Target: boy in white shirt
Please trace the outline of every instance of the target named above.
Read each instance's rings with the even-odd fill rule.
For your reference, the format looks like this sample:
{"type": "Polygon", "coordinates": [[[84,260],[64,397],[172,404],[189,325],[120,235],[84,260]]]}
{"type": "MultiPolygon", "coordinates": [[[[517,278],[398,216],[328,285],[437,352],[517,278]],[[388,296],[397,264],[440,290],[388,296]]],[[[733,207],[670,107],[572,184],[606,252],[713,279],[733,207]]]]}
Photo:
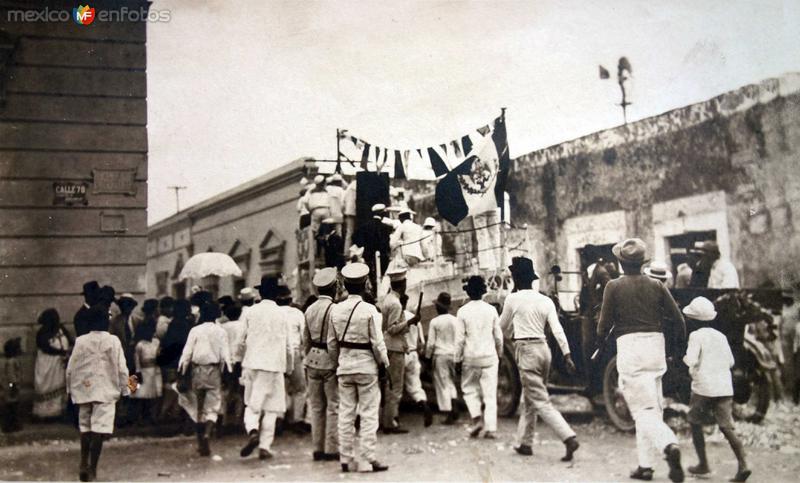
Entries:
{"type": "Polygon", "coordinates": [[[455,384],[456,375],[455,370],[454,353],[455,333],[457,321],[456,317],[449,313],[450,307],[452,302],[450,293],[441,292],[434,303],[438,315],[430,321],[425,356],[429,359],[433,358],[434,383],[439,411],[447,412],[447,418],[441,423],[447,425],[454,424],[458,418],[457,400],[458,396],[455,384]]]}
{"type": "Polygon", "coordinates": [[[725,335],[711,327],[717,315],[713,303],[704,297],[696,297],[683,311],[688,323],[700,327],[689,335],[687,352],[683,359],[689,368],[692,377],[690,409],[688,419],[691,424],[693,441],[699,460],[698,465],[687,468],[691,474],[704,475],[710,473],[705,448],[705,443],[702,424],[708,411],[713,414],[721,431],[729,443],[738,461],[738,471],[730,481],[745,482],[751,473],[746,464],[743,445],[735,433],[732,417],[732,405],[733,387],[730,369],[734,364],[734,359],[725,335]]]}

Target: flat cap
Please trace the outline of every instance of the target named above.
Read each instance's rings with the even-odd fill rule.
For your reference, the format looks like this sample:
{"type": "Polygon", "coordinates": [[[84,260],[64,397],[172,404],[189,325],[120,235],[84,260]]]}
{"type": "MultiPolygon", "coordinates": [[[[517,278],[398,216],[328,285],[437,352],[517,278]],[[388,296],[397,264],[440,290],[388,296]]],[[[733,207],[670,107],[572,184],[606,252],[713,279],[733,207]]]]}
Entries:
{"type": "Polygon", "coordinates": [[[332,267],[326,267],[315,272],[312,283],[315,287],[322,288],[327,287],[331,285],[336,281],[337,275],[337,270],[332,267]]]}
{"type": "Polygon", "coordinates": [[[343,267],[341,272],[343,277],[349,281],[353,281],[355,282],[365,280],[369,273],[369,268],[366,264],[362,263],[349,263],[343,267]]]}
{"type": "Polygon", "coordinates": [[[386,274],[389,277],[390,281],[398,281],[406,279],[407,269],[405,266],[395,264],[394,266],[388,268],[386,274]]]}
{"type": "Polygon", "coordinates": [[[386,206],[385,205],[381,203],[376,203],[378,204],[374,204],[371,209],[372,212],[378,212],[386,210],[386,206]]]}

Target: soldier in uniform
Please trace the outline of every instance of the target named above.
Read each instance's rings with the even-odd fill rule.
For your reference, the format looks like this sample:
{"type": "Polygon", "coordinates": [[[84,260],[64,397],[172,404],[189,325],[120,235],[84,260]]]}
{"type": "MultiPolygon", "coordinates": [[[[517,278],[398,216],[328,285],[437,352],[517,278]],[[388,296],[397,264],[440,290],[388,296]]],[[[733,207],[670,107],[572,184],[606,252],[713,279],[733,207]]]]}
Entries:
{"type": "Polygon", "coordinates": [[[365,264],[352,263],[345,266],[342,271],[345,288],[349,294],[348,298],[332,307],[330,315],[331,319],[327,337],[328,354],[337,366],[339,405],[338,427],[340,460],[343,472],[354,470],[369,472],[385,471],[389,467],[377,461],[375,451],[377,440],[378,416],[380,404],[380,394],[379,379],[383,378],[389,362],[381,328],[381,316],[375,307],[362,299],[369,271],[365,264]],[[360,416],[359,443],[359,460],[357,465],[354,448],[356,412],[360,416]]]}
{"type": "Polygon", "coordinates": [[[314,275],[312,282],[319,294],[318,299],[306,309],[305,316],[306,323],[302,334],[302,344],[305,357],[304,363],[306,371],[308,399],[311,421],[314,462],[339,459],[338,446],[338,382],[335,369],[336,365],[330,356],[327,346],[327,340],[330,324],[330,316],[337,290],[337,272],[335,268],[328,267],[317,271],[314,275]]]}
{"type": "Polygon", "coordinates": [[[409,432],[398,425],[396,420],[399,413],[399,406],[405,383],[405,356],[408,349],[407,335],[409,331],[409,325],[417,323],[419,319],[407,321],[404,315],[401,300],[406,290],[406,270],[403,266],[394,265],[388,274],[391,285],[391,291],[380,301],[379,306],[383,319],[383,333],[390,363],[389,370],[389,376],[390,386],[385,390],[386,398],[384,405],[382,426],[385,434],[399,434],[409,432]]]}

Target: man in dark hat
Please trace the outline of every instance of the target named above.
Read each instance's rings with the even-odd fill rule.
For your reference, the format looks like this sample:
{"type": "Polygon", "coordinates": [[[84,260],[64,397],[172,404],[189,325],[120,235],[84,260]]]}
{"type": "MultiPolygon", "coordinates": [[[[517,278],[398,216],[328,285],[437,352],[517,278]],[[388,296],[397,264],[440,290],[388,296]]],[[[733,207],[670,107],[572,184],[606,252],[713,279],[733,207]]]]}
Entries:
{"type": "Polygon", "coordinates": [[[434,303],[438,315],[430,321],[425,353],[427,359],[433,358],[434,386],[437,398],[437,404],[440,411],[448,413],[442,424],[447,425],[453,424],[458,420],[457,391],[455,383],[456,379],[454,357],[455,334],[457,319],[450,312],[451,302],[451,294],[442,291],[438,296],[434,303]]]}
{"type": "Polygon", "coordinates": [[[469,429],[471,437],[477,438],[484,429],[484,438],[494,439],[497,426],[497,383],[499,358],[503,350],[503,336],[497,311],[493,306],[482,300],[487,291],[486,283],[482,276],[475,275],[468,278],[464,290],[471,299],[458,310],[455,343],[455,362],[462,365],[461,385],[465,403],[473,421],[469,429]]]}
{"type": "Polygon", "coordinates": [[[74,326],[76,331],[76,337],[87,334],[89,332],[88,327],[88,323],[85,318],[88,311],[97,301],[100,284],[96,281],[88,281],[83,286],[82,294],[84,298],[84,302],[80,309],[76,313],[73,319],[74,326]]]}
{"type": "Polygon", "coordinates": [[[272,458],[271,445],[274,439],[277,418],[286,413],[286,396],[284,375],[290,375],[294,366],[293,360],[294,350],[289,334],[288,323],[284,320],[285,311],[275,303],[281,293],[277,277],[264,275],[256,288],[262,297],[262,301],[254,305],[241,316],[242,324],[242,337],[239,343],[239,353],[243,354],[242,365],[242,380],[245,386],[245,405],[244,424],[249,436],[248,442],[240,452],[240,457],[248,457],[258,446],[259,450],[259,458],[263,460],[272,458]]]}
{"type": "Polygon", "coordinates": [[[109,326],[109,332],[117,337],[122,345],[129,371],[132,375],[135,371],[135,363],[134,358],[135,348],[134,333],[135,335],[136,322],[134,319],[133,312],[138,303],[130,294],[124,292],[116,302],[120,310],[120,314],[114,317],[109,326]]]}
{"type": "Polygon", "coordinates": [[[654,447],[664,452],[670,469],[668,477],[674,482],[683,481],[684,473],[681,463],[681,455],[676,436],[663,420],[662,378],[667,369],[664,332],[671,333],[681,346],[686,337],[684,318],[669,291],[663,284],[642,274],[642,266],[646,261],[646,245],[641,239],[633,238],[619,243],[613,247],[612,252],[622,265],[624,276],[609,282],[605,290],[597,332],[598,340],[603,341],[613,326],[617,344],[617,365],[620,387],[629,410],[636,424],[638,467],[630,476],[635,479],[651,480],[653,476],[653,466],[650,449],[654,447]]]}
{"type": "Polygon", "coordinates": [[[579,447],[575,433],[559,412],[551,405],[547,388],[547,383],[552,355],[547,343],[546,330],[548,326],[560,348],[568,370],[574,374],[575,368],[567,338],[559,320],[555,305],[552,299],[532,289],[533,282],[538,279],[532,261],[525,257],[514,257],[510,268],[516,290],[505,298],[500,324],[504,329],[510,327],[512,331],[515,345],[515,357],[520,374],[522,385],[524,407],[522,408],[518,426],[516,452],[527,456],[531,455],[536,425],[537,416],[541,418],[556,434],[566,447],[566,454],[561,461],[571,461],[574,453],[579,447]]]}

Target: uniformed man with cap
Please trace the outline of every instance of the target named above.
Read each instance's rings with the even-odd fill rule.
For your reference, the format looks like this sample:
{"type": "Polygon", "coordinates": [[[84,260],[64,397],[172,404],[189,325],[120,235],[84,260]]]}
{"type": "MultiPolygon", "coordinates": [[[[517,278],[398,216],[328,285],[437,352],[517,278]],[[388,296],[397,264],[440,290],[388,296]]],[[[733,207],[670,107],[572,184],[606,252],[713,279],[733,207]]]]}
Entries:
{"type": "Polygon", "coordinates": [[[396,422],[399,412],[399,404],[403,393],[405,374],[405,355],[408,349],[407,335],[410,323],[418,323],[414,319],[407,321],[404,315],[401,300],[406,290],[406,268],[400,265],[394,264],[387,273],[391,284],[391,291],[380,301],[379,305],[383,318],[383,331],[390,364],[389,374],[390,387],[385,391],[386,397],[383,413],[383,433],[392,434],[407,433],[408,431],[400,427],[396,422]]]}
{"type": "Polygon", "coordinates": [[[327,337],[327,348],[331,359],[337,367],[339,404],[338,428],[340,460],[344,473],[352,470],[365,471],[384,471],[389,468],[376,460],[378,417],[380,402],[379,374],[383,374],[389,363],[381,329],[381,315],[373,305],[366,302],[362,298],[369,272],[367,265],[360,263],[350,263],[343,268],[344,285],[349,295],[347,299],[333,306],[330,312],[330,324],[327,337]],[[354,448],[356,412],[360,418],[358,459],[354,448]]]}
{"type": "Polygon", "coordinates": [[[327,340],[330,324],[330,313],[335,304],[334,300],[337,290],[337,272],[335,268],[328,267],[315,272],[312,282],[318,293],[318,299],[306,309],[305,316],[306,323],[302,334],[302,345],[305,356],[304,363],[306,371],[308,400],[311,423],[314,461],[335,460],[339,458],[338,449],[338,381],[336,375],[336,363],[331,359],[327,346],[327,340]]]}
{"type": "Polygon", "coordinates": [[[364,248],[364,258],[370,270],[369,276],[371,284],[374,290],[377,290],[378,285],[376,265],[377,253],[380,257],[380,273],[384,275],[389,264],[390,246],[390,239],[392,228],[384,223],[383,219],[385,215],[386,207],[384,204],[375,204],[372,208],[373,218],[360,226],[354,235],[353,242],[357,246],[364,248]]]}

